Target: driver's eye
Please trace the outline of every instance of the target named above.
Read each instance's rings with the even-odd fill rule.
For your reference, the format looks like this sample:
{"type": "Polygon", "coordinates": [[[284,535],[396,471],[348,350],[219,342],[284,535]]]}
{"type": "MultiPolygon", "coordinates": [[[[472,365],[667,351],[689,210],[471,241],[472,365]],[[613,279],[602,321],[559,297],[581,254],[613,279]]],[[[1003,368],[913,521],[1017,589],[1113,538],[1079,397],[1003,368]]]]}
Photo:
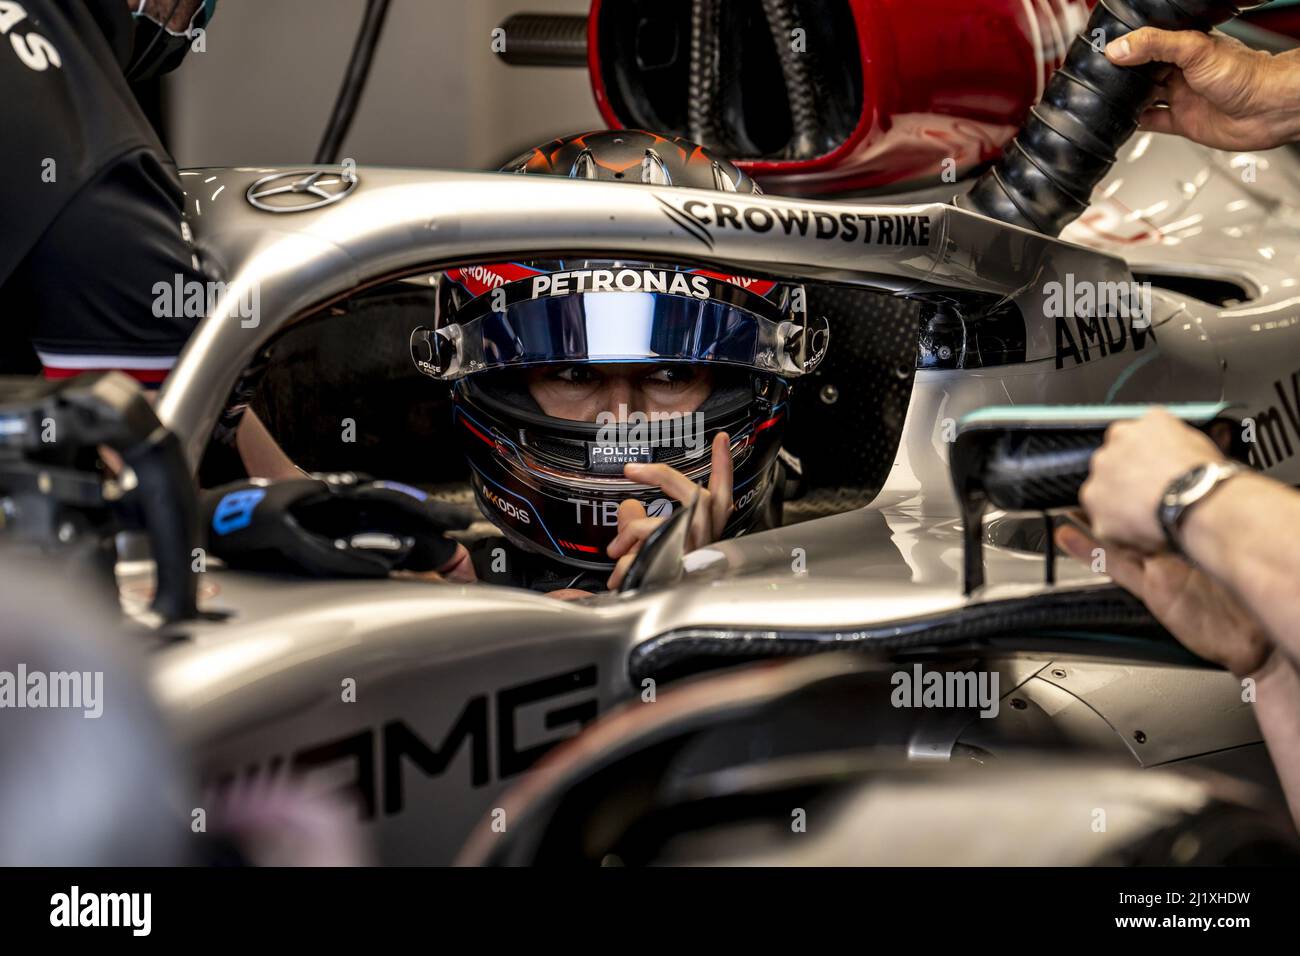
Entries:
{"type": "Polygon", "coordinates": [[[578,385],[585,385],[592,384],[598,381],[599,377],[590,367],[578,365],[554,370],[550,373],[550,377],[568,383],[578,385]]]}
{"type": "Polygon", "coordinates": [[[696,370],[686,366],[663,366],[646,375],[647,381],[679,387],[683,387],[691,383],[696,377],[696,370]]]}

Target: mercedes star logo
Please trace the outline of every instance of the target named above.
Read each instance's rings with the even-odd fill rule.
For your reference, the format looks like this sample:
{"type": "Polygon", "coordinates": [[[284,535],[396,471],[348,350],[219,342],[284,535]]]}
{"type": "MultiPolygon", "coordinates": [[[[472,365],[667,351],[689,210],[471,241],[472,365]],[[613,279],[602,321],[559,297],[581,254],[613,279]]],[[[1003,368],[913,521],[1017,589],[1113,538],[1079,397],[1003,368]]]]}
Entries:
{"type": "Polygon", "coordinates": [[[342,200],[355,189],[359,181],[356,172],[346,168],[341,174],[322,171],[294,171],[273,174],[259,179],[250,186],[246,194],[249,203],[258,209],[272,213],[302,212],[318,209],[342,200]]]}

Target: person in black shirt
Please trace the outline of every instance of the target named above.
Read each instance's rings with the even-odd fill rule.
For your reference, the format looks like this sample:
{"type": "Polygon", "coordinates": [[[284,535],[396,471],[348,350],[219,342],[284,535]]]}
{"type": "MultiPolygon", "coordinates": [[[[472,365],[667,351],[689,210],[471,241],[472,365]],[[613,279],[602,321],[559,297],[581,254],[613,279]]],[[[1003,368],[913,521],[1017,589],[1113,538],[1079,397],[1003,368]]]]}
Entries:
{"type": "MultiPolygon", "coordinates": [[[[162,382],[197,323],[180,308],[157,308],[156,285],[173,287],[220,278],[206,273],[189,240],[178,173],[136,100],[130,85],[176,67],[189,48],[193,31],[208,24],[216,0],[3,0],[0,4],[0,182],[0,374],[37,374],[56,379],[95,369],[119,369],[153,389],[162,382]]],[[[244,416],[236,444],[249,473],[272,478],[300,474],[250,412],[244,416]]]]}

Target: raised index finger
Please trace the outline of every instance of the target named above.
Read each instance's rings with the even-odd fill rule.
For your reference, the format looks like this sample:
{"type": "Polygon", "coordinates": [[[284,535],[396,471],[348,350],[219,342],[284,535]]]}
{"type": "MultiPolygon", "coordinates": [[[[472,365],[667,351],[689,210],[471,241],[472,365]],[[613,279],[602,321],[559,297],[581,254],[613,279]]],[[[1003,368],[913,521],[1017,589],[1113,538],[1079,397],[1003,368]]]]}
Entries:
{"type": "Polygon", "coordinates": [[[711,518],[715,534],[721,534],[731,514],[733,503],[734,467],[730,449],[730,441],[727,432],[721,432],[714,438],[712,449],[711,473],[709,482],[711,518]]]}
{"type": "Polygon", "coordinates": [[[680,472],[665,464],[629,463],[624,468],[624,475],[636,482],[657,486],[682,504],[689,503],[699,489],[697,485],[680,472]]]}

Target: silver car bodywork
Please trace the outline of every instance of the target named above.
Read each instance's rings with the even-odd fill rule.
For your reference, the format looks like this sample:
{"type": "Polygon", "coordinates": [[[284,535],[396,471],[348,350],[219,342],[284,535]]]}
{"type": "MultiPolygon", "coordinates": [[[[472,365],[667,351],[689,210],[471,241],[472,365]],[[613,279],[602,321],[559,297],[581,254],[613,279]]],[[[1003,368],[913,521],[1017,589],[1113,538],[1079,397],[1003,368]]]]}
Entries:
{"type": "MultiPolygon", "coordinates": [[[[1300,483],[1300,246],[1296,239],[1300,162],[1281,149],[1254,157],[1255,182],[1243,181],[1243,159],[1146,133],[1130,143],[1091,210],[1058,241],[936,202],[831,203],[505,175],[362,169],[350,195],[315,210],[278,213],[253,208],[245,194],[257,181],[296,169],[226,169],[183,172],[196,242],[230,279],[227,293],[203,322],[165,386],[157,408],[196,464],[228,393],[257,350],[301,315],[377,281],[472,261],[585,251],[732,266],[736,270],[861,285],[909,296],[946,289],[990,293],[1015,301],[1029,328],[1027,362],[978,370],[918,371],[898,455],[884,488],[868,508],[723,542],[688,556],[686,577],[672,588],[568,603],[509,588],[411,582],[312,581],[212,570],[203,576],[202,605],[212,617],[177,627],[178,638],[155,654],[154,684],[183,742],[193,749],[209,782],[291,766],[330,786],[355,786],[385,862],[446,862],[504,787],[553,745],[611,706],[654,697],[633,661],[706,634],[716,647],[802,639],[819,649],[849,643],[861,649],[890,629],[1044,595],[1042,556],[1008,546],[1023,520],[1002,514],[988,523],[987,586],[968,599],[960,594],[961,540],[945,452],[952,420],[983,405],[1228,400],[1257,422],[1257,463],[1284,482],[1300,483]],[[1050,282],[1131,282],[1131,272],[1212,277],[1244,289],[1242,302],[1222,307],[1156,287],[1141,350],[1129,328],[1125,348],[1062,352],[1058,320],[1044,314],[1050,282]],[[862,241],[864,226],[891,216],[901,244],[862,241]],[[254,290],[260,306],[254,320],[237,310],[254,290]],[[859,224],[853,241],[841,216],[859,224]]],[[[916,759],[947,759],[959,743],[1042,739],[1130,755],[1144,767],[1196,759],[1251,776],[1265,775],[1259,733],[1236,680],[1169,654],[1096,656],[1048,645],[980,657],[1000,674],[1003,699],[1020,701],[986,722],[922,714],[901,744],[916,759]]],[[[1102,574],[1062,561],[1054,591],[1086,594],[1106,584],[1102,574]]]]}

